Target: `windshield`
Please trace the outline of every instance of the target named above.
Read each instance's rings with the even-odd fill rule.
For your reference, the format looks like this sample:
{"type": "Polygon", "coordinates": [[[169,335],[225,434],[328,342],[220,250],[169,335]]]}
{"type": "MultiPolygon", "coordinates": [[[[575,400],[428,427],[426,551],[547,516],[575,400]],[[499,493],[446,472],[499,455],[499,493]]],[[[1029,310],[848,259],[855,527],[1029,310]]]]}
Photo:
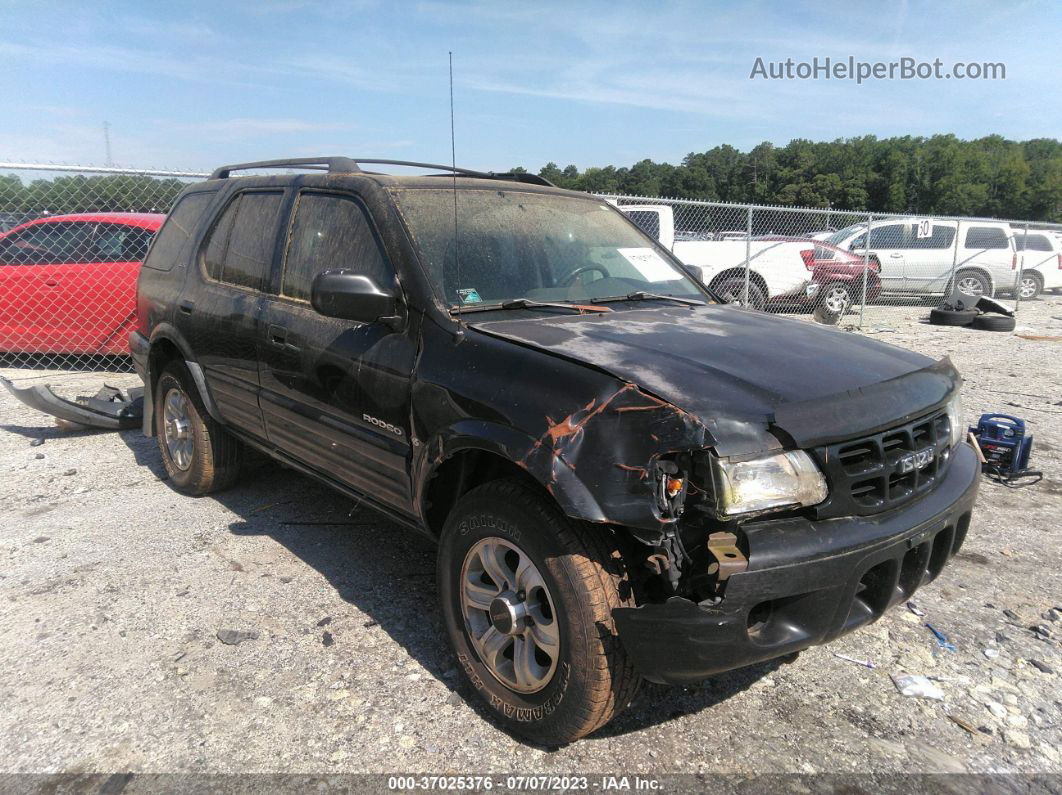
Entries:
{"type": "Polygon", "coordinates": [[[838,246],[843,246],[845,240],[855,233],[865,229],[866,223],[860,223],[849,226],[834,233],[827,238],[825,242],[838,246]]]}
{"type": "Polygon", "coordinates": [[[455,191],[443,189],[395,190],[396,199],[424,262],[436,293],[451,307],[498,304],[520,299],[576,303],[641,292],[704,300],[706,294],[671,261],[666,252],[626,221],[619,213],[603,203],[565,196],[514,191],[464,189],[456,192],[457,246],[455,242],[455,191]]]}

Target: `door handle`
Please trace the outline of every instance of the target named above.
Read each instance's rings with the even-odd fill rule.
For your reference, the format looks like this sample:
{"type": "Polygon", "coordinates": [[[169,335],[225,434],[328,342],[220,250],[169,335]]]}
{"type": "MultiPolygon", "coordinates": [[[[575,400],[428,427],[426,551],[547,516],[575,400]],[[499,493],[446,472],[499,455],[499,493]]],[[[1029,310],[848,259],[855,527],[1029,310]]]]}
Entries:
{"type": "Polygon", "coordinates": [[[53,279],[49,279],[45,281],[45,285],[49,287],[54,287],[58,286],[58,280],[53,279]]]}
{"type": "Polygon", "coordinates": [[[292,350],[298,350],[293,346],[288,345],[287,340],[288,330],[282,326],[273,324],[268,327],[268,336],[270,344],[275,346],[292,350]]]}
{"type": "Polygon", "coordinates": [[[890,254],[890,258],[900,258],[904,255],[895,252],[890,254]]]}
{"type": "Polygon", "coordinates": [[[180,310],[184,314],[192,314],[193,310],[194,310],[195,302],[187,299],[180,301],[178,305],[180,310]]]}

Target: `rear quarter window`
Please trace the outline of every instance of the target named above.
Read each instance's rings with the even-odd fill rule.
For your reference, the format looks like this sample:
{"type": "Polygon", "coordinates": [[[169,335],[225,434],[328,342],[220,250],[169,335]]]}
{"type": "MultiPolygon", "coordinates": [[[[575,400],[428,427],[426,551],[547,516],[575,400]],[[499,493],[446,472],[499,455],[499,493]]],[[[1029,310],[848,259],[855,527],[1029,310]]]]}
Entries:
{"type": "Polygon", "coordinates": [[[999,249],[1006,249],[1010,247],[1007,234],[1003,229],[996,227],[981,227],[975,226],[968,229],[965,239],[965,248],[978,250],[999,249]]]}
{"type": "Polygon", "coordinates": [[[283,200],[283,191],[246,191],[237,195],[228,205],[207,236],[203,258],[204,270],[210,278],[228,284],[265,292],[269,285],[276,232],[283,200]]]}
{"type": "Polygon", "coordinates": [[[196,226],[214,195],[213,190],[186,194],[181,198],[170,213],[150,248],[143,266],[156,270],[170,271],[181,255],[196,226]]]}
{"type": "Polygon", "coordinates": [[[1047,236],[1042,235],[1031,234],[1027,236],[1015,236],[1015,242],[1018,251],[1028,250],[1035,251],[1052,252],[1053,248],[1047,236]]]}

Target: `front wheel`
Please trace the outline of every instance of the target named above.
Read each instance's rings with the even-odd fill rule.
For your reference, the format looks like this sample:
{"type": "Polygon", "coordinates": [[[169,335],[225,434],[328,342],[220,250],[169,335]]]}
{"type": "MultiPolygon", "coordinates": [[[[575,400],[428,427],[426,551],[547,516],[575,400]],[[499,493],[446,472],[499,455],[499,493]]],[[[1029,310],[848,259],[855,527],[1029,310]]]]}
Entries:
{"type": "Polygon", "coordinates": [[[486,483],[463,496],[448,517],[439,548],[438,579],[444,618],[461,669],[500,723],[513,733],[546,745],[567,744],[596,730],[617,715],[633,698],[640,680],[617,637],[611,613],[615,607],[634,606],[622,560],[608,529],[569,521],[545,497],[516,479],[486,483]]]}
{"type": "Polygon", "coordinates": [[[1031,273],[1023,273],[1020,280],[1018,289],[1021,301],[1035,300],[1043,290],[1043,284],[1041,279],[1038,275],[1031,273]]]}

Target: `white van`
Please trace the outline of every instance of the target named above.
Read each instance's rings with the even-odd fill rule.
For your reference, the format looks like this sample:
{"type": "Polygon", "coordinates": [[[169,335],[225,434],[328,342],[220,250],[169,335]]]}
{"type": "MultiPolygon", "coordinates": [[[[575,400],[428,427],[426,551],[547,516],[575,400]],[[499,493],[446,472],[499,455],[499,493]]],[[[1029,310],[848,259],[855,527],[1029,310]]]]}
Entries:
{"type": "Polygon", "coordinates": [[[768,301],[785,297],[802,298],[812,276],[814,241],[789,238],[761,239],[748,240],[747,232],[720,232],[715,239],[689,239],[689,234],[676,234],[673,208],[662,205],[616,205],[619,209],[646,233],[658,240],[688,266],[706,284],[721,294],[729,293],[744,300],[745,282],[744,271],[747,260],[750,273],[748,304],[762,310],[768,301]],[[733,234],[741,234],[741,239],[734,239],[733,234]]]}
{"type": "Polygon", "coordinates": [[[953,265],[956,287],[961,291],[972,296],[991,295],[998,291],[1013,290],[1016,277],[1017,259],[1013,232],[1009,224],[1003,222],[942,220],[912,217],[880,220],[871,223],[868,243],[866,223],[849,226],[828,238],[828,242],[855,253],[861,253],[868,247],[871,259],[878,262],[883,293],[944,295],[949,292],[953,265]]]}
{"type": "Polygon", "coordinates": [[[1019,253],[1022,274],[1019,288],[1021,300],[1032,300],[1045,290],[1057,291],[1062,288],[1062,236],[1054,232],[1038,230],[1029,230],[1028,235],[1022,230],[1015,230],[1014,236],[1016,249],[1019,253]]]}

